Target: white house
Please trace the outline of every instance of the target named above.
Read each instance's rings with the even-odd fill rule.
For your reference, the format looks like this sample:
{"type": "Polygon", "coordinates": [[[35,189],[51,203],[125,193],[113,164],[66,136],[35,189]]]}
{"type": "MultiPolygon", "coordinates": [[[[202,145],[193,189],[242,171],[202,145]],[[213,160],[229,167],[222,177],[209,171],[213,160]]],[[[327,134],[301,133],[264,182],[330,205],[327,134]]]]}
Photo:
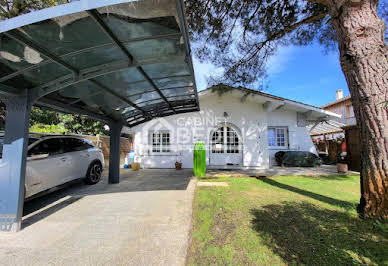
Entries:
{"type": "Polygon", "coordinates": [[[223,168],[267,168],[274,163],[274,154],[280,150],[290,150],[307,151],[316,153],[316,149],[309,135],[306,125],[339,116],[338,115],[313,106],[264,93],[239,87],[220,94],[209,89],[199,93],[200,112],[180,114],[153,120],[132,128],[125,128],[123,132],[133,134],[134,140],[135,162],[139,162],[142,168],[173,168],[176,161],[181,162],[183,168],[193,168],[193,147],[196,142],[202,141],[207,149],[206,154],[208,167],[223,168]]]}

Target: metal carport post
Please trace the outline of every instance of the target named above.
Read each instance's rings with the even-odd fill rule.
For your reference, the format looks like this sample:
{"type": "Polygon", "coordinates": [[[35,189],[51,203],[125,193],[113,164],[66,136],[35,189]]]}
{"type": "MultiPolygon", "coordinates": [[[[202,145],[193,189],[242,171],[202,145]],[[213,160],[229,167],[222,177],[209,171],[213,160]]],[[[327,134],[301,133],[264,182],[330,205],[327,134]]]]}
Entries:
{"type": "Polygon", "coordinates": [[[120,135],[123,125],[131,127],[158,117],[162,117],[175,114],[198,111],[199,107],[182,0],[149,0],[145,1],[127,0],[82,0],[26,14],[0,22],[0,69],[4,70],[0,77],[0,98],[6,105],[6,124],[3,147],[3,155],[0,161],[0,231],[16,232],[21,229],[24,198],[30,112],[34,104],[61,112],[81,114],[105,122],[110,128],[109,183],[119,183],[120,145],[120,135]],[[158,13],[149,12],[150,3],[158,13]],[[140,15],[135,18],[131,17],[135,9],[140,15]],[[85,37],[89,33],[97,44],[85,37]],[[88,53],[93,54],[85,62],[88,53]],[[76,23],[81,23],[84,27],[79,27],[76,23]],[[162,44],[165,49],[159,49],[162,44]]]}
{"type": "Polygon", "coordinates": [[[6,124],[3,147],[3,156],[0,168],[0,231],[10,231],[15,232],[21,229],[21,222],[24,200],[24,189],[28,140],[29,124],[29,119],[32,102],[26,89],[24,96],[9,96],[0,98],[6,105],[7,110],[6,119],[6,124]]]}

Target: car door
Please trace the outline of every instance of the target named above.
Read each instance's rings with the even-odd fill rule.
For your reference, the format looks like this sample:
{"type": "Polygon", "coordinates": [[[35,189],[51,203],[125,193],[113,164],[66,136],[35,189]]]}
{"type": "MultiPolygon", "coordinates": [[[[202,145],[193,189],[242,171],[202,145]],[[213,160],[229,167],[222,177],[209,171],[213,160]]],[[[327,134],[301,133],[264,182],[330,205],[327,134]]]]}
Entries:
{"type": "Polygon", "coordinates": [[[69,157],[64,152],[64,143],[62,138],[51,138],[50,139],[46,139],[38,143],[28,151],[28,156],[27,171],[29,180],[35,180],[35,184],[31,184],[39,187],[38,191],[32,187],[31,187],[36,193],[56,186],[65,183],[69,178],[71,165],[69,165],[69,157]]]}
{"type": "Polygon", "coordinates": [[[80,154],[81,159],[80,160],[81,164],[80,167],[80,171],[81,177],[87,176],[86,175],[86,171],[87,173],[88,168],[92,161],[95,157],[93,155],[91,150],[94,150],[94,146],[86,139],[82,139],[83,144],[82,145],[82,150],[80,154]]]}
{"type": "MultiPolygon", "coordinates": [[[[28,165],[30,164],[30,161],[35,160],[42,159],[48,156],[48,154],[35,155],[33,159],[30,154],[32,153],[28,152],[26,170],[26,174],[25,181],[26,189],[25,194],[26,198],[27,198],[43,190],[41,189],[42,184],[39,176],[34,170],[34,168],[30,169],[29,169],[28,165]]],[[[28,142],[28,146],[29,148],[34,147],[34,143],[38,141],[40,139],[32,137],[29,137],[28,142]]]]}
{"type": "Polygon", "coordinates": [[[71,138],[71,137],[65,139],[65,147],[67,153],[73,162],[73,165],[71,170],[70,177],[71,180],[80,178],[85,176],[86,174],[87,169],[89,165],[90,157],[90,155],[88,151],[88,147],[86,146],[84,141],[80,138],[71,138]]]}

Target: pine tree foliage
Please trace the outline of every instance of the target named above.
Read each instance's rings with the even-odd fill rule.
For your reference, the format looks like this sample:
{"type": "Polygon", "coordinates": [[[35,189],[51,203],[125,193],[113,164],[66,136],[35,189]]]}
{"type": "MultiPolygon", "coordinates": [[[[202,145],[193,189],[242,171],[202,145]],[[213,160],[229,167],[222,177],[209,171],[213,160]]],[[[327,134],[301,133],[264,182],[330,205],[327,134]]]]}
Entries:
{"type": "MultiPolygon", "coordinates": [[[[224,69],[224,74],[220,76],[212,76],[210,81],[211,85],[222,82],[235,86],[253,87],[257,89],[259,82],[266,78],[266,66],[270,57],[275,54],[280,46],[293,45],[306,45],[316,42],[320,43],[325,51],[335,49],[337,44],[337,37],[331,25],[331,20],[327,6],[315,1],[287,0],[282,1],[274,0],[186,0],[186,13],[192,38],[195,55],[202,61],[210,62],[224,69]]],[[[387,20],[388,4],[380,3],[380,15],[387,20]]]]}
{"type": "Polygon", "coordinates": [[[2,20],[18,16],[19,15],[31,12],[32,11],[41,9],[54,6],[65,3],[71,2],[71,0],[0,0],[0,20],[2,20]]]}

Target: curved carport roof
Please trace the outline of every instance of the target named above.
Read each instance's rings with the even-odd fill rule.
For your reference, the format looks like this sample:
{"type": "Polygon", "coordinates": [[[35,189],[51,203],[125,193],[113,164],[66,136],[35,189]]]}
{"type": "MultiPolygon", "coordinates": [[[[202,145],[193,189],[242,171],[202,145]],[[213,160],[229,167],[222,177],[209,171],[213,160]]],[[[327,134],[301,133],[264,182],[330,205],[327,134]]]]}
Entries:
{"type": "Polygon", "coordinates": [[[109,183],[119,183],[120,149],[120,133],[123,125],[131,127],[158,117],[199,110],[198,100],[193,71],[182,0],[82,0],[33,12],[0,22],[0,98],[4,100],[7,108],[6,126],[3,144],[3,154],[0,160],[0,231],[20,231],[24,197],[30,108],[32,104],[48,107],[59,111],[82,114],[107,122],[110,128],[109,183]]]}
{"type": "Polygon", "coordinates": [[[124,125],[131,127],[158,117],[199,110],[198,100],[190,52],[190,48],[182,4],[181,0],[148,0],[144,1],[122,0],[82,0],[34,12],[0,22],[0,94],[15,95],[25,93],[26,88],[36,104],[60,111],[84,114],[103,121],[118,121],[124,125]]]}

